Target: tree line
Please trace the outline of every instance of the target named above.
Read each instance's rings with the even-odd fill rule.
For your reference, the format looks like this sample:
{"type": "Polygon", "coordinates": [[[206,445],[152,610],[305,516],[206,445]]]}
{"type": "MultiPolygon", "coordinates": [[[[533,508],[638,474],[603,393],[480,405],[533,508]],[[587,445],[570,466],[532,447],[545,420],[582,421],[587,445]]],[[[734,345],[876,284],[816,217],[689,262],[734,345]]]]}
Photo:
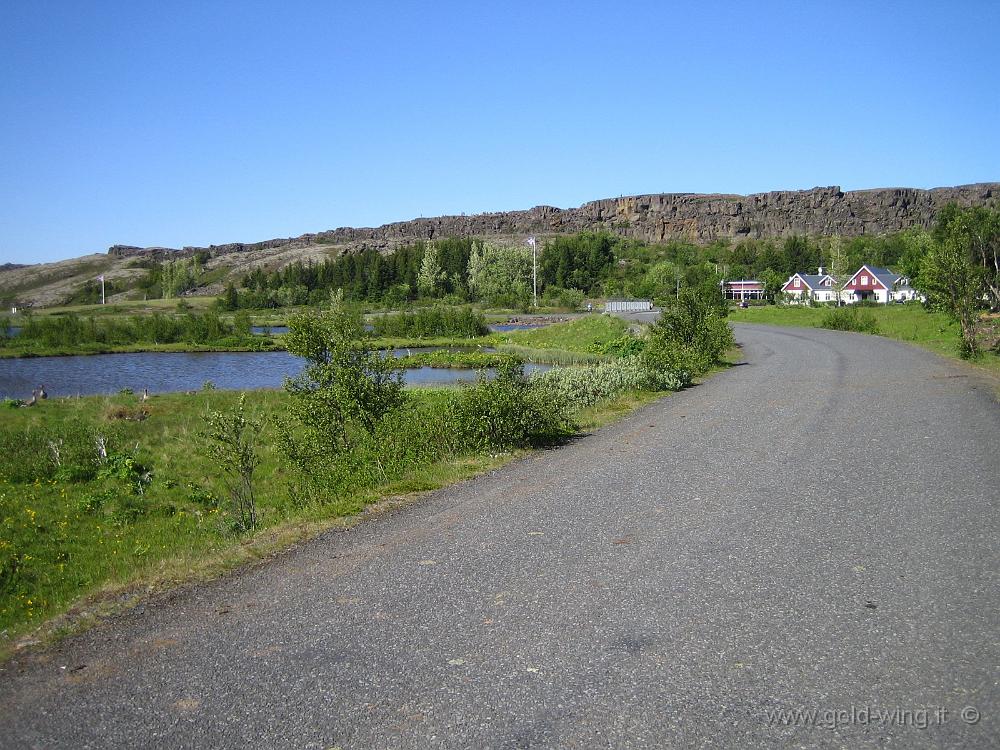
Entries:
{"type": "MultiPolygon", "coordinates": [[[[723,279],[756,278],[763,280],[772,297],[788,277],[796,271],[815,271],[820,266],[843,273],[865,264],[899,267],[912,276],[919,264],[908,233],[846,239],[797,236],[780,239],[728,241],[724,239],[705,245],[682,241],[650,244],[604,232],[583,232],[546,240],[538,255],[538,284],[542,305],[571,307],[582,303],[585,297],[633,296],[663,299],[676,296],[681,289],[715,286],[723,279]]],[[[531,249],[527,245],[468,238],[453,238],[408,244],[387,255],[371,249],[318,262],[296,262],[275,271],[257,267],[236,283],[228,284],[218,303],[224,310],[273,308],[325,304],[331,291],[342,289],[346,300],[394,307],[422,299],[456,303],[479,302],[493,307],[526,308],[532,303],[533,286],[531,249]]]]}

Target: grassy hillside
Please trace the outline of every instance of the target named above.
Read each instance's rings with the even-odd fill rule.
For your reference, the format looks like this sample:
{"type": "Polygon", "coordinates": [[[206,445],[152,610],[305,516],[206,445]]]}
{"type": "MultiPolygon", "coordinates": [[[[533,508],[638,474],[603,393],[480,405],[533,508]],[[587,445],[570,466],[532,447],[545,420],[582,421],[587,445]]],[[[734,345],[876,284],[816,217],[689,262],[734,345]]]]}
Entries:
{"type": "MultiPolygon", "coordinates": [[[[146,259],[133,256],[120,256],[96,253],[68,260],[30,265],[0,271],[0,303],[6,306],[14,302],[33,305],[37,308],[57,306],[72,298],[89,282],[93,282],[99,275],[104,275],[110,289],[125,289],[115,294],[109,293],[109,302],[129,304],[134,301],[141,302],[142,294],[138,284],[147,274],[146,259]]],[[[295,262],[318,262],[340,253],[340,248],[331,245],[313,244],[243,252],[229,252],[212,257],[207,263],[193,295],[217,296],[227,280],[237,280],[256,267],[274,270],[295,262]]],[[[177,300],[162,300],[174,304],[177,300]]],[[[172,256],[164,255],[161,260],[172,256]]]]}

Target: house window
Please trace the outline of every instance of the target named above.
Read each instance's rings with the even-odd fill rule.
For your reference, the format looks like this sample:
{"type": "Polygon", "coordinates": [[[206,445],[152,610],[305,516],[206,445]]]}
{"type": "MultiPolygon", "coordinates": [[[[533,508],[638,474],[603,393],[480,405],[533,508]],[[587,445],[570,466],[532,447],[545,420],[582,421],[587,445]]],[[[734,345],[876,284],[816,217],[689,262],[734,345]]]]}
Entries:
{"type": "Polygon", "coordinates": [[[868,285],[868,278],[865,274],[860,277],[860,283],[863,287],[864,286],[868,285]]]}
{"type": "Polygon", "coordinates": [[[800,279],[796,278],[794,281],[794,285],[796,288],[800,287],[800,279]]]}

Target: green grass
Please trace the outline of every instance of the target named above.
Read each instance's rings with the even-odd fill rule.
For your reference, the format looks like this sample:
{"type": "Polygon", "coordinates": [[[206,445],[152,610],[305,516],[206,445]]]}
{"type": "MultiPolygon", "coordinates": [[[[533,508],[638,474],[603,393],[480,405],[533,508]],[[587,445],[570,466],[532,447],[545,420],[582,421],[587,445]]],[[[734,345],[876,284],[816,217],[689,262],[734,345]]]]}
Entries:
{"type": "Polygon", "coordinates": [[[161,352],[241,352],[282,351],[281,334],[270,338],[262,336],[251,339],[243,339],[232,343],[220,342],[202,344],[185,342],[180,342],[165,344],[141,343],[122,345],[110,345],[98,343],[86,343],[71,347],[48,346],[42,345],[20,346],[14,345],[0,348],[0,359],[49,356],[63,356],[90,355],[112,353],[161,352]]]}
{"type": "MultiPolygon", "coordinates": [[[[11,645],[14,638],[83,599],[100,598],[129,586],[160,586],[216,572],[283,545],[305,528],[315,530],[356,515],[381,497],[433,489],[497,465],[508,457],[484,455],[453,456],[436,464],[419,466],[382,486],[353,488],[323,504],[299,505],[288,493],[289,472],[279,454],[273,418],[285,413],[288,396],[279,390],[248,393],[250,409],[271,418],[261,441],[258,496],[262,528],[249,542],[231,532],[222,477],[200,446],[199,432],[204,429],[203,417],[208,411],[232,408],[239,393],[210,391],[156,396],[144,403],[132,396],[49,399],[30,409],[3,409],[0,445],[5,451],[6,476],[0,476],[0,654],[11,645]],[[99,477],[76,481],[71,478],[11,482],[14,462],[49,461],[49,449],[43,445],[33,456],[11,443],[24,427],[66,432],[69,425],[88,425],[107,438],[109,455],[138,446],[137,461],[153,471],[152,481],[139,496],[118,478],[99,477]]],[[[414,389],[410,397],[424,401],[443,397],[444,389],[414,389]]],[[[74,440],[68,439],[60,449],[67,463],[74,440]]]]}
{"type": "Polygon", "coordinates": [[[367,345],[373,348],[384,349],[407,348],[441,346],[446,347],[486,347],[495,345],[495,339],[491,336],[473,337],[475,338],[443,337],[415,338],[409,337],[379,337],[366,340],[367,345]]]}
{"type": "Polygon", "coordinates": [[[623,335],[629,327],[624,321],[611,316],[594,314],[563,323],[558,323],[536,329],[513,331],[499,335],[500,340],[508,344],[526,349],[557,349],[571,352],[588,353],[593,346],[607,343],[623,335]]]}
{"type": "Polygon", "coordinates": [[[419,367],[479,369],[496,367],[512,359],[510,354],[471,351],[442,350],[412,354],[397,358],[399,366],[408,368],[419,367]]]}
{"type": "Polygon", "coordinates": [[[502,353],[514,355],[527,362],[561,365],[577,365],[588,364],[602,361],[607,358],[603,355],[592,353],[549,348],[534,348],[498,342],[495,347],[502,353]]]}
{"type": "MultiPolygon", "coordinates": [[[[104,305],[96,304],[67,305],[42,308],[34,310],[34,315],[57,315],[75,314],[82,317],[123,315],[124,316],[156,312],[162,313],[175,312],[180,298],[170,299],[134,300],[121,301],[104,305]]],[[[184,297],[183,301],[196,311],[203,311],[209,308],[216,298],[212,297],[184,297]]]]}
{"type": "MultiPolygon", "coordinates": [[[[413,493],[435,489],[501,465],[525,451],[498,454],[494,451],[450,456],[433,463],[420,464],[379,485],[346,490],[323,504],[302,504],[288,491],[292,476],[279,452],[274,418],[286,413],[288,396],[280,391],[249,392],[248,409],[271,418],[261,440],[258,497],[261,529],[248,539],[233,533],[221,476],[200,445],[206,412],[231,408],[240,394],[234,392],[205,391],[192,394],[163,394],[144,402],[133,396],[50,399],[30,409],[0,408],[0,597],[0,659],[10,652],[20,637],[33,630],[43,640],[86,625],[92,618],[180,582],[211,577],[337,525],[352,524],[362,514],[413,500],[413,493]],[[80,425],[80,434],[59,446],[64,466],[71,467],[73,451],[93,445],[94,432],[107,438],[108,454],[135,450],[136,461],[152,471],[152,480],[140,496],[121,478],[64,476],[27,482],[11,473],[19,466],[48,461],[52,447],[42,437],[35,447],[18,444],[25,428],[70,435],[71,425],[80,425]]],[[[644,393],[620,397],[578,415],[583,429],[603,425],[663,395],[644,393]]],[[[410,390],[411,398],[428,403],[445,398],[448,388],[410,390]]]]}
{"type": "MultiPolygon", "coordinates": [[[[949,358],[960,358],[960,326],[943,313],[928,311],[918,304],[873,306],[862,308],[874,316],[879,328],[879,335],[914,344],[949,358]]],[[[782,305],[768,305],[735,310],[730,313],[729,321],[785,326],[818,327],[830,308],[782,305]]],[[[1000,375],[1000,357],[988,352],[971,363],[1000,375]]]]}

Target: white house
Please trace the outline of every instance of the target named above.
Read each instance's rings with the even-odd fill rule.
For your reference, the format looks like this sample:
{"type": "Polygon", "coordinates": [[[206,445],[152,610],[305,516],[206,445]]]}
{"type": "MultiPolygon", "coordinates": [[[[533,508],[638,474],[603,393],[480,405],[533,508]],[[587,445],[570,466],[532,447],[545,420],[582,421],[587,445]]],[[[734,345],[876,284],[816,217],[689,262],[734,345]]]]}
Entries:
{"type": "Polygon", "coordinates": [[[726,299],[743,301],[752,299],[757,300],[762,300],[765,296],[765,291],[764,284],[757,280],[728,280],[721,283],[724,295],[726,299]]]}
{"type": "Polygon", "coordinates": [[[901,302],[924,299],[923,295],[909,285],[909,280],[885,268],[872,266],[865,264],[848,281],[842,292],[842,298],[845,303],[850,304],[868,300],[884,304],[894,301],[901,302]]]}
{"type": "Polygon", "coordinates": [[[791,302],[804,302],[810,299],[820,302],[832,302],[837,300],[837,281],[820,267],[817,274],[794,273],[785,283],[781,290],[791,302]]]}

